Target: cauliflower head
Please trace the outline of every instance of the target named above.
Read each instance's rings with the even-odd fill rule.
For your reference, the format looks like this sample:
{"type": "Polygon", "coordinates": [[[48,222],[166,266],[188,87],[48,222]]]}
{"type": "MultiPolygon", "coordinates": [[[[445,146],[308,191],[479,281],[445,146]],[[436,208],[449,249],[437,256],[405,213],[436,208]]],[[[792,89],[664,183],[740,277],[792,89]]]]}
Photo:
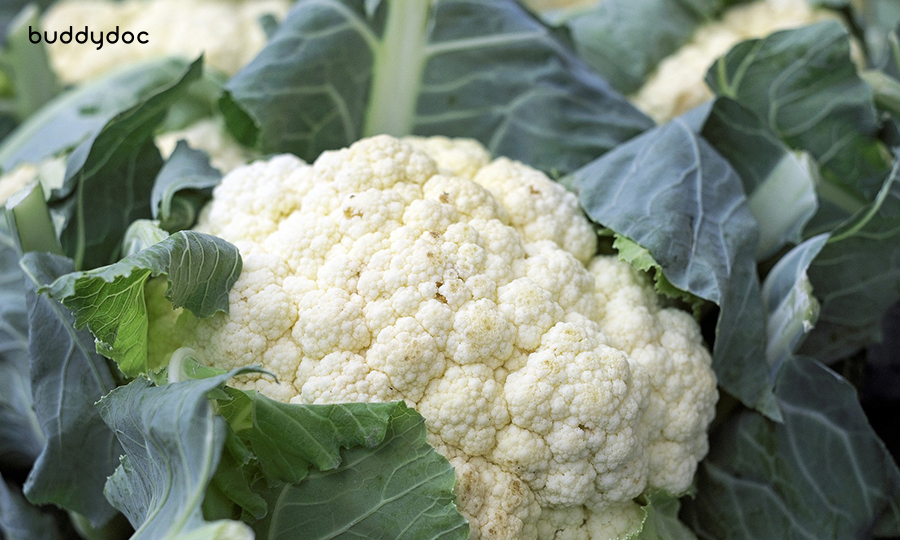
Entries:
{"type": "Polygon", "coordinates": [[[696,31],[691,40],[660,63],[641,88],[631,98],[635,105],[659,123],[667,121],[714,97],[704,81],[707,71],[716,59],[726,54],[733,46],[742,41],[765,37],[777,31],[803,26],[830,19],[840,20],[834,12],[823,8],[815,8],[806,0],[756,0],[747,4],[740,4],[725,11],[720,19],[703,25],[696,31]]]}
{"type": "Polygon", "coordinates": [[[54,4],[42,18],[42,29],[52,33],[72,29],[75,33],[86,26],[96,33],[113,31],[118,25],[120,34],[125,31],[148,33],[148,44],[104,43],[100,49],[89,40],[84,44],[55,42],[47,45],[52,66],[65,83],[77,83],[94,78],[117,67],[161,56],[181,56],[195,58],[204,52],[206,64],[231,76],[253,59],[266,43],[266,36],[258,19],[267,13],[283,20],[293,3],[289,0],[125,0],[117,2],[110,0],[64,0],[54,4]]]}
{"type": "Polygon", "coordinates": [[[259,363],[279,377],[246,376],[236,384],[284,401],[303,403],[405,400],[426,418],[431,443],[456,466],[459,507],[472,524],[472,538],[507,539],[564,538],[605,539],[627,534],[639,525],[642,513],[633,499],[649,489],[680,493],[688,488],[698,461],[707,453],[707,431],[718,395],[710,358],[691,315],[661,305],[648,278],[611,256],[595,256],[596,236],[573,195],[539,171],[505,158],[493,159],[477,141],[436,138],[400,140],[379,135],[321,155],[312,165],[286,154],[240,167],[224,177],[197,228],[233,242],[241,250],[245,268],[230,294],[230,313],[199,320],[187,312],[162,315],[150,337],[164,342],[150,351],[160,355],[179,346],[192,347],[208,363],[225,369],[259,363]]]}

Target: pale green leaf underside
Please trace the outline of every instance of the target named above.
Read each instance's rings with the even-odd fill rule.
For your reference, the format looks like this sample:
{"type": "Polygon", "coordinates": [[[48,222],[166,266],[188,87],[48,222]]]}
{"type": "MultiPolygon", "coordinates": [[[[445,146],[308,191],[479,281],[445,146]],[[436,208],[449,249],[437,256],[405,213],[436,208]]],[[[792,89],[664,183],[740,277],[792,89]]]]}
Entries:
{"type": "Polygon", "coordinates": [[[60,278],[46,289],[51,296],[59,300],[74,313],[77,327],[87,326],[96,337],[98,351],[117,361],[124,373],[134,376],[162,366],[148,366],[147,339],[148,320],[143,287],[149,277],[164,274],[168,276],[169,287],[166,296],[176,307],[185,307],[199,317],[208,317],[219,311],[228,312],[228,292],[239,276],[242,266],[240,255],[234,246],[216,237],[192,231],[181,231],[161,242],[111,265],[94,270],[69,274],[60,278]]]}
{"type": "Polygon", "coordinates": [[[248,540],[254,537],[248,527],[238,522],[205,522],[200,508],[208,485],[216,470],[225,440],[225,421],[213,413],[207,394],[224,383],[234,372],[213,378],[175,383],[154,388],[146,379],[139,378],[126,386],[117,388],[99,402],[98,407],[103,420],[115,431],[125,451],[121,465],[107,481],[106,494],[111,503],[124,513],[136,530],[132,540],[208,540],[225,539],[248,540]]]}

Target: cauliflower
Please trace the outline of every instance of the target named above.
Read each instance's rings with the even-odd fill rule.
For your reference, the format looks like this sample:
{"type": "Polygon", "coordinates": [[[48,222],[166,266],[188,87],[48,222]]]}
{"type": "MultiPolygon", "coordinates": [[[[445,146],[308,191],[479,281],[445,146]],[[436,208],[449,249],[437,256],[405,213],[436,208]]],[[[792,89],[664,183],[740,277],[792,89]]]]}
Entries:
{"type": "Polygon", "coordinates": [[[43,17],[42,28],[52,35],[72,28],[74,32],[87,27],[96,33],[113,31],[118,25],[120,31],[147,32],[149,44],[103,43],[102,48],[91,42],[62,44],[59,39],[47,45],[52,66],[65,83],[78,83],[98,76],[117,67],[156,57],[171,55],[195,57],[204,52],[207,65],[233,76],[265,46],[266,37],[259,20],[264,14],[271,14],[280,19],[284,17],[293,3],[289,0],[252,0],[234,1],[212,0],[125,0],[118,2],[107,0],[64,0],[53,5],[43,17]]]}
{"type": "Polygon", "coordinates": [[[712,94],[704,81],[707,71],[716,59],[725,54],[736,44],[745,40],[764,37],[776,31],[799,27],[829,19],[839,19],[835,13],[826,9],[813,7],[805,0],[757,0],[751,3],[736,6],[727,10],[720,19],[700,27],[689,42],[661,62],[642,87],[631,98],[635,105],[659,123],[667,121],[712,98],[712,94]]]}
{"type": "Polygon", "coordinates": [[[439,138],[401,140],[379,135],[338,151],[325,152],[311,165],[287,154],[239,167],[222,179],[197,228],[233,242],[241,251],[245,267],[230,294],[230,313],[199,320],[187,312],[162,315],[163,332],[149,331],[165,343],[150,354],[169,354],[178,346],[192,347],[209,364],[226,369],[258,363],[279,377],[246,376],[236,384],[280,400],[298,403],[404,400],[426,417],[430,442],[456,467],[458,503],[476,539],[616,538],[639,527],[642,512],[633,500],[647,490],[686,491],[707,448],[706,430],[713,417],[717,393],[710,355],[690,314],[661,306],[648,278],[611,256],[596,256],[596,235],[572,194],[540,172],[505,158],[493,159],[477,142],[439,138]]]}

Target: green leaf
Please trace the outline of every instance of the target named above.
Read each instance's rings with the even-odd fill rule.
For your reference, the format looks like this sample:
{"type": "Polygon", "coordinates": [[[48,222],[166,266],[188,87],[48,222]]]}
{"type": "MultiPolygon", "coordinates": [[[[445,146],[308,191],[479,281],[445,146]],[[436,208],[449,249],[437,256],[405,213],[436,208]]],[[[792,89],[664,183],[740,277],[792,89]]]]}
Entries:
{"type": "Polygon", "coordinates": [[[557,40],[553,31],[542,25],[513,0],[474,2],[470,0],[442,0],[433,4],[419,0],[387,0],[375,3],[358,0],[327,0],[298,3],[261,53],[227,84],[222,106],[229,128],[241,142],[254,142],[264,152],[292,152],[309,161],[325,150],[344,147],[362,137],[382,133],[398,136],[410,134],[477,138],[494,154],[508,156],[554,174],[565,174],[653,125],[651,121],[622,98],[557,40]]]}
{"type": "Polygon", "coordinates": [[[35,539],[48,540],[63,540],[68,537],[60,528],[52,511],[36,507],[29,503],[18,488],[0,477],[0,535],[7,540],[31,540],[35,539]]]}
{"type": "Polygon", "coordinates": [[[570,29],[577,53],[601,74],[620,92],[631,93],[637,90],[660,61],[687,42],[699,26],[713,18],[734,0],[605,0],[593,8],[580,11],[564,23],[570,29]]]}
{"type": "Polygon", "coordinates": [[[92,335],[85,331],[76,331],[73,317],[63,306],[51,299],[37,294],[37,290],[73,269],[71,260],[50,254],[32,252],[22,258],[29,310],[29,352],[31,360],[31,379],[35,411],[47,440],[26,481],[25,493],[32,502],[42,504],[51,503],[86,516],[94,527],[101,527],[116,514],[103,495],[104,478],[113,472],[122,450],[113,434],[101,420],[93,404],[117,385],[105,359],[94,352],[92,335]]]}
{"type": "Polygon", "coordinates": [[[153,183],[162,165],[162,160],[153,142],[154,133],[167,114],[168,108],[186,92],[190,84],[202,75],[202,57],[190,65],[176,81],[129,109],[119,113],[108,122],[94,135],[79,145],[69,157],[63,187],[54,192],[55,205],[65,219],[59,236],[64,249],[75,261],[76,269],[91,268],[111,263],[118,259],[119,247],[126,228],[134,219],[149,218],[151,214],[150,200],[153,183]]]}
{"type": "Polygon", "coordinates": [[[33,408],[33,401],[30,378],[30,361],[28,353],[28,333],[27,304],[24,290],[25,278],[19,266],[20,255],[8,226],[4,208],[0,206],[0,468],[7,472],[12,469],[28,470],[43,448],[44,437],[33,408]]]}
{"type": "Polygon", "coordinates": [[[221,239],[193,231],[181,231],[161,242],[111,265],[86,272],[76,272],[61,277],[45,289],[50,296],[60,301],[73,312],[78,329],[87,326],[95,336],[98,352],[117,361],[119,367],[126,375],[135,376],[163,366],[148,364],[147,339],[148,318],[144,295],[144,286],[150,277],[166,274],[168,278],[166,297],[176,307],[186,307],[198,317],[208,317],[219,311],[228,312],[228,293],[240,274],[242,263],[237,248],[221,239]]]}
{"type": "Polygon", "coordinates": [[[182,59],[164,58],[128,66],[61,94],[29,118],[0,145],[0,168],[5,171],[12,170],[16,165],[27,162],[35,163],[71,150],[84,141],[96,135],[115,114],[132,107],[171,84],[181,77],[189,65],[182,59]]]}
{"type": "Polygon", "coordinates": [[[810,359],[794,358],[785,363],[778,376],[775,392],[784,423],[775,423],[749,410],[736,415],[711,435],[711,453],[700,467],[695,498],[686,500],[684,517],[700,537],[733,540],[769,538],[865,538],[900,535],[900,473],[890,454],[869,425],[852,386],[820,363],[810,359]]]}
{"type": "Polygon", "coordinates": [[[729,164],[682,120],[676,119],[618,147],[574,174],[581,205],[592,220],[630,239],[647,250],[672,286],[720,305],[712,362],[720,385],[747,405],[777,417],[778,410],[773,408],[764,352],[765,322],[754,257],[758,235],[757,225],[749,210],[740,180],[729,164]]]}
{"type": "Polygon", "coordinates": [[[56,236],[56,231],[49,210],[45,201],[43,189],[40,183],[35,183],[31,187],[21,190],[10,197],[6,203],[6,212],[8,219],[8,225],[17,246],[22,252],[41,251],[62,255],[62,251],[56,236]]]}
{"type": "Polygon", "coordinates": [[[755,258],[762,260],[774,254],[787,243],[800,243],[803,230],[818,206],[815,190],[815,180],[812,170],[813,164],[797,156],[755,115],[733,100],[721,97],[684,115],[684,119],[728,161],[741,178],[750,209],[760,228],[760,237],[755,258]]]}
{"type": "MultiPolygon", "coordinates": [[[[188,214],[176,213],[173,208],[173,202],[181,191],[199,194],[200,198],[196,201],[198,207],[211,197],[211,190],[221,181],[222,173],[210,165],[209,156],[203,151],[190,148],[185,140],[180,140],[175,149],[158,174],[154,183],[151,198],[151,207],[153,218],[161,220],[163,229],[178,230],[192,227],[198,210],[193,207],[193,201],[187,203],[193,211],[188,214]]],[[[186,199],[182,198],[180,202],[184,203],[186,199]]]]}
{"type": "Polygon", "coordinates": [[[253,527],[258,538],[295,538],[301,535],[306,539],[344,538],[451,539],[466,540],[469,536],[469,525],[454,505],[453,494],[456,473],[448,461],[427,444],[424,418],[401,403],[394,405],[383,441],[372,449],[360,445],[340,451],[341,463],[336,468],[326,471],[312,470],[300,484],[283,484],[271,486],[261,493],[269,504],[269,513],[253,527]]]}
{"type": "Polygon", "coordinates": [[[659,264],[654,260],[649,251],[628,238],[617,234],[612,246],[617,251],[620,259],[628,263],[637,270],[650,273],[652,275],[657,292],[668,298],[674,299],[682,302],[691,308],[696,317],[699,314],[704,304],[703,300],[687,292],[677,288],[669,282],[659,264]]]}
{"type": "Polygon", "coordinates": [[[100,401],[97,406],[103,419],[116,434],[125,451],[121,464],[107,482],[106,494],[112,504],[124,513],[136,530],[131,540],[209,540],[252,539],[253,533],[243,524],[227,520],[208,523],[202,518],[201,505],[206,491],[220,458],[225,440],[226,423],[216,415],[206,395],[237,373],[232,372],[215,378],[188,381],[156,387],[142,377],[114,390],[100,401]]]}
{"type": "Polygon", "coordinates": [[[766,355],[767,361],[773,372],[777,372],[781,365],[794,355],[802,341],[815,325],[819,315],[819,303],[813,295],[815,292],[807,274],[811,262],[820,252],[828,239],[827,233],[812,238],[793,248],[779,260],[767,275],[762,288],[763,300],[767,314],[767,340],[766,355]]]}
{"type": "Polygon", "coordinates": [[[646,499],[642,508],[644,513],[644,519],[641,526],[641,530],[635,535],[630,536],[625,540],[697,540],[697,536],[683,523],[678,518],[680,504],[679,499],[662,493],[653,493],[642,497],[646,499]]]}
{"type": "Polygon", "coordinates": [[[800,352],[826,362],[846,356],[863,347],[881,339],[880,320],[882,315],[900,296],[900,218],[900,162],[898,162],[872,203],[863,208],[850,220],[834,231],[831,238],[810,266],[808,273],[814,293],[821,303],[819,322],[801,346],[800,352]]]}
{"type": "Polygon", "coordinates": [[[238,400],[239,407],[224,408],[219,411],[231,421],[250,415],[252,419],[252,427],[238,431],[238,435],[248,440],[259,459],[262,471],[270,481],[276,480],[297,483],[304,479],[311,464],[320,471],[332,470],[341,463],[340,449],[356,446],[374,447],[384,439],[390,416],[399,408],[397,403],[353,403],[333,405],[305,405],[280,403],[255,392],[248,392],[248,400],[238,400]]]}
{"type": "Polygon", "coordinates": [[[243,512],[251,516],[253,520],[262,519],[268,511],[268,505],[262,497],[251,489],[258,467],[257,457],[228,425],[225,446],[218,466],[207,491],[203,505],[203,514],[206,519],[238,519],[243,512]]]}
{"type": "Polygon", "coordinates": [[[805,27],[774,33],[766,38],[742,42],[717,61],[707,74],[706,81],[717,94],[734,99],[761,118],[777,136],[791,147],[806,150],[818,160],[823,174],[823,184],[818,187],[821,207],[807,234],[830,230],[874,197],[889,169],[889,156],[875,137],[878,129],[872,90],[858,75],[851,59],[849,38],[841,23],[831,21],[805,27]]]}

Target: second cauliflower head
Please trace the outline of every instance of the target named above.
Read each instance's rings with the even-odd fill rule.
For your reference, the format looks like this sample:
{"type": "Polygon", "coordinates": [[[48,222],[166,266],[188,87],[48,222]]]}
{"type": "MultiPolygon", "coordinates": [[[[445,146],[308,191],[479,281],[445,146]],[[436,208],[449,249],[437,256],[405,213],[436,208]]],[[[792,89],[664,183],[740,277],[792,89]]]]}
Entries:
{"type": "Polygon", "coordinates": [[[238,168],[224,178],[196,228],[233,242],[241,251],[245,267],[230,294],[230,312],[199,321],[187,312],[159,318],[151,328],[151,354],[163,355],[181,345],[193,348],[208,363],[225,369],[256,364],[276,374],[279,380],[254,375],[236,383],[280,400],[298,403],[405,400],[426,418],[430,441],[456,467],[458,504],[472,525],[472,538],[497,539],[572,538],[605,539],[627,534],[640,525],[641,511],[633,499],[652,489],[677,494],[688,489],[698,462],[707,452],[706,430],[713,417],[717,393],[710,357],[695,321],[684,311],[662,307],[648,278],[611,256],[596,256],[596,235],[572,194],[537,170],[504,158],[493,160],[478,142],[440,138],[406,139],[378,136],[321,155],[312,165],[286,154],[238,168]]]}

